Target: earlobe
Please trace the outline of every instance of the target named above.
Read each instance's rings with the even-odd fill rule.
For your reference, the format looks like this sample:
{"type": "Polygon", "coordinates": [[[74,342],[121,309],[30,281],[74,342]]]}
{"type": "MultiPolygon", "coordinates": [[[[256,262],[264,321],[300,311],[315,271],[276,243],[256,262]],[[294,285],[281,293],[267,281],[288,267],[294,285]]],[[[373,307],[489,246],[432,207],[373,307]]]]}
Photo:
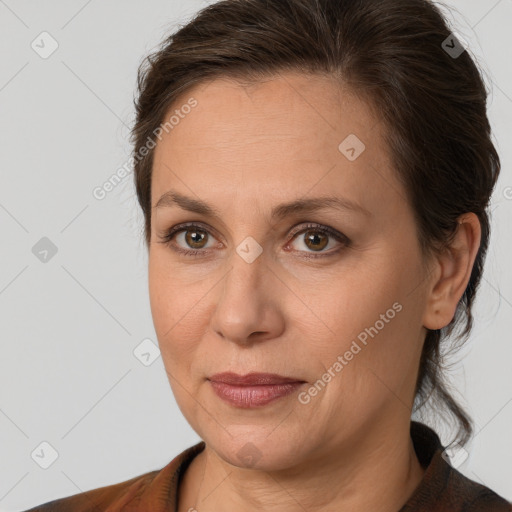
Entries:
{"type": "Polygon", "coordinates": [[[427,292],[423,324],[427,328],[431,330],[441,329],[450,323],[453,318],[458,304],[466,288],[470,278],[474,262],[480,246],[481,228],[478,217],[473,213],[467,213],[459,219],[457,232],[451,245],[441,254],[437,256],[435,261],[436,269],[427,292]]]}

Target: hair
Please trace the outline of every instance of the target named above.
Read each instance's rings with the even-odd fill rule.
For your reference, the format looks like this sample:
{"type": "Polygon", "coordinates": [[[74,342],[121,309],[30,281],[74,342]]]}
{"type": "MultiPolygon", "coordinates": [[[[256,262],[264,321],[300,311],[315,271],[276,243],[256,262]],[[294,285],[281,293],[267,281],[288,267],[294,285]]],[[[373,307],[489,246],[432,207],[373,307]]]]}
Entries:
{"type": "Polygon", "coordinates": [[[481,240],[468,284],[450,323],[441,329],[427,330],[419,366],[413,409],[418,410],[428,402],[451,427],[455,420],[457,441],[463,446],[473,434],[472,420],[464,409],[450,393],[443,366],[446,341],[462,325],[461,332],[452,339],[451,350],[458,349],[469,335],[473,324],[472,306],[481,278],[490,235],[488,205],[500,171],[500,160],[491,138],[491,131],[486,111],[487,93],[480,71],[467,51],[457,56],[446,52],[442,45],[452,33],[438,6],[427,0],[223,0],[204,8],[189,22],[167,38],[156,50],[142,61],[137,76],[136,118],[132,131],[135,183],[138,200],[143,212],[145,241],[149,251],[151,232],[151,183],[154,147],[148,143],[161,134],[161,126],[170,107],[194,86],[221,77],[257,82],[288,70],[333,77],[372,106],[385,126],[385,139],[398,178],[404,186],[414,213],[422,256],[437,255],[451,244],[458,228],[458,218],[464,213],[475,212],[481,224],[481,240]]]}

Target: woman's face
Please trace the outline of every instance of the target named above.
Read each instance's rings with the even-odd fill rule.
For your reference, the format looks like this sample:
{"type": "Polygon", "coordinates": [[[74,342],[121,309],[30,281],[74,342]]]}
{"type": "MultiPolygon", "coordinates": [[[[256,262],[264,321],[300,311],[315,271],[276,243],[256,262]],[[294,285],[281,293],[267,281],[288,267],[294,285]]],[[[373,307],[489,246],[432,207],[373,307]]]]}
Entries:
{"type": "Polygon", "coordinates": [[[238,466],[279,469],[352,448],[373,429],[391,428],[405,417],[408,422],[425,328],[422,322],[426,305],[426,271],[422,262],[413,215],[405,191],[397,179],[382,137],[384,129],[365,104],[324,77],[287,73],[248,88],[226,80],[217,80],[198,86],[175,105],[169,115],[178,110],[172,129],[164,133],[155,150],[152,183],[152,226],[149,259],[149,284],[151,309],[165,368],[179,407],[191,426],[222,459],[238,466]],[[267,403],[235,404],[220,397],[209,379],[222,371],[244,375],[255,372],[274,373],[303,382],[287,388],[293,391],[267,403]],[[197,225],[180,231],[163,244],[170,228],[188,223],[197,225]],[[174,201],[169,195],[156,206],[162,195],[171,191],[189,199],[174,201]],[[340,200],[322,205],[309,202],[327,197],[340,200]],[[293,209],[282,205],[302,201],[293,209]]]}

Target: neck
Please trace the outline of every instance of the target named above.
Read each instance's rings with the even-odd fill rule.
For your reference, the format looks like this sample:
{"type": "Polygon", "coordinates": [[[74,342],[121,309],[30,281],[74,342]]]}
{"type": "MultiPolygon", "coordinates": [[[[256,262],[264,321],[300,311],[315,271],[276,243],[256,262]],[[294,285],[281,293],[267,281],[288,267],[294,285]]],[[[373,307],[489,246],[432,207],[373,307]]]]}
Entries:
{"type": "Polygon", "coordinates": [[[395,421],[387,423],[374,421],[371,426],[336,448],[329,447],[329,456],[310,457],[299,466],[277,471],[265,471],[253,469],[239,468],[222,460],[207,444],[203,451],[194,458],[184,474],[179,490],[178,512],[212,512],[220,510],[224,512],[248,512],[278,510],[282,512],[340,510],[361,511],[371,509],[383,512],[395,512],[403,506],[419,484],[425,471],[418,462],[410,435],[410,418],[400,418],[400,425],[395,421]]]}

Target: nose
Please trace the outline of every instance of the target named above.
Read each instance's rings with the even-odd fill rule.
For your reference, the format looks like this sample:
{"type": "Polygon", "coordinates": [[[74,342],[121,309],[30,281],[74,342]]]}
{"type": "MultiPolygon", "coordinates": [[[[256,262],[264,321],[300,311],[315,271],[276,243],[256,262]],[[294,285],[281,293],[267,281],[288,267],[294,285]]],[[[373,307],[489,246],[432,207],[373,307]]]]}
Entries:
{"type": "Polygon", "coordinates": [[[228,341],[239,344],[244,346],[278,337],[284,329],[283,311],[279,303],[284,300],[283,285],[268,266],[263,252],[251,262],[234,251],[230,261],[231,265],[219,284],[214,295],[216,304],[211,320],[211,329],[219,336],[228,341]]]}

